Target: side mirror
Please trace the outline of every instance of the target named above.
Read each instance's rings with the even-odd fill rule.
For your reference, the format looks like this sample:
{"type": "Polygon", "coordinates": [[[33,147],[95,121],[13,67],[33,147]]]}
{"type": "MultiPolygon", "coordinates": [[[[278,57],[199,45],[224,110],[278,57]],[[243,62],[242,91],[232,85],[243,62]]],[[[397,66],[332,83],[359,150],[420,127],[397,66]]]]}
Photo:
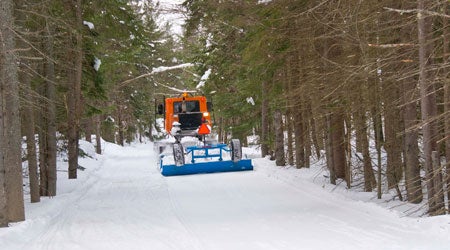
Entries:
{"type": "Polygon", "coordinates": [[[157,109],[157,111],[159,115],[163,115],[164,113],[164,108],[163,104],[158,104],[157,109]]]}

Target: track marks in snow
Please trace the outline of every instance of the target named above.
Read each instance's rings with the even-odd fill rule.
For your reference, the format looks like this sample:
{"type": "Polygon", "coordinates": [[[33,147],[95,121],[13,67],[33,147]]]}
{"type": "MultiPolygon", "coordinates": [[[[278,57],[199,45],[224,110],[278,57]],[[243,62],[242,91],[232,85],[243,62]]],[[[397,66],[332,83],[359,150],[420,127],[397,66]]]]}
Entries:
{"type": "Polygon", "coordinates": [[[161,177],[156,164],[157,157],[151,145],[140,145],[131,147],[117,148],[105,154],[103,161],[90,175],[69,193],[55,197],[52,201],[39,205],[51,207],[38,215],[19,226],[16,234],[24,239],[23,243],[9,241],[8,250],[24,249],[29,250],[91,250],[155,249],[160,250],[182,249],[189,250],[220,250],[224,249],[247,250],[257,249],[290,250],[302,248],[309,249],[414,249],[448,249],[448,239],[445,229],[433,228],[433,224],[420,224],[412,219],[401,218],[396,214],[371,204],[344,199],[304,180],[283,176],[284,172],[277,172],[264,160],[254,159],[255,171],[168,177],[161,177]]]}

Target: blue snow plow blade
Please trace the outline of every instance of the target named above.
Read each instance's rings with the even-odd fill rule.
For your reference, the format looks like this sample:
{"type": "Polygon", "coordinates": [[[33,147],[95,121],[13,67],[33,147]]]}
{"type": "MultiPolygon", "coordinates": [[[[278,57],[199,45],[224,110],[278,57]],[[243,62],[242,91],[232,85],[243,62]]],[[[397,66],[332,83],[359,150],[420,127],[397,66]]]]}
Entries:
{"type": "Polygon", "coordinates": [[[221,144],[198,146],[193,146],[187,147],[186,153],[180,143],[176,143],[173,145],[174,153],[174,164],[164,164],[164,155],[160,155],[160,168],[163,176],[170,176],[185,175],[207,173],[227,172],[253,170],[251,159],[242,159],[242,149],[239,140],[236,139],[231,141],[230,148],[225,144],[221,144]],[[223,152],[229,152],[231,155],[231,160],[223,160],[223,152]],[[190,155],[191,160],[190,163],[185,163],[184,155],[190,155]],[[196,159],[201,159],[208,160],[210,161],[196,162],[196,159]]]}
{"type": "Polygon", "coordinates": [[[232,160],[222,161],[203,162],[195,163],[188,163],[181,166],[171,165],[161,165],[161,172],[163,176],[167,176],[188,175],[195,174],[208,173],[227,172],[240,171],[253,170],[253,165],[252,167],[251,159],[243,159],[236,162],[230,161],[232,160]]]}

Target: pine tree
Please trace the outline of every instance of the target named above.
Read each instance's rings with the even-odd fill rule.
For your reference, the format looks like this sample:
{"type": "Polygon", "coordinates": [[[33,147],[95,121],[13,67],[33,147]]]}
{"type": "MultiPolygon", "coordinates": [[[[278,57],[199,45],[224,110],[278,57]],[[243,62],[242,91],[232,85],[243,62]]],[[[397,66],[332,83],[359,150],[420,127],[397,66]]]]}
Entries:
{"type": "Polygon", "coordinates": [[[14,27],[13,20],[13,2],[8,0],[0,2],[0,77],[1,111],[1,120],[0,149],[2,151],[1,166],[0,170],[2,178],[0,192],[0,209],[1,225],[5,227],[5,214],[7,222],[15,222],[25,220],[23,192],[22,187],[21,146],[19,103],[19,84],[17,72],[17,58],[15,54],[15,36],[13,32],[14,27]]]}
{"type": "Polygon", "coordinates": [[[437,115],[436,96],[434,84],[429,69],[431,64],[430,60],[431,50],[431,24],[432,18],[425,13],[425,10],[431,6],[431,1],[425,0],[418,0],[418,29],[419,51],[419,83],[421,103],[421,112],[423,124],[423,138],[426,176],[429,208],[429,212],[433,215],[444,213],[444,205],[442,192],[439,188],[439,184],[441,176],[438,171],[440,171],[438,166],[435,166],[433,162],[433,152],[437,152],[437,146],[436,142],[437,138],[437,122],[430,120],[437,115]]]}

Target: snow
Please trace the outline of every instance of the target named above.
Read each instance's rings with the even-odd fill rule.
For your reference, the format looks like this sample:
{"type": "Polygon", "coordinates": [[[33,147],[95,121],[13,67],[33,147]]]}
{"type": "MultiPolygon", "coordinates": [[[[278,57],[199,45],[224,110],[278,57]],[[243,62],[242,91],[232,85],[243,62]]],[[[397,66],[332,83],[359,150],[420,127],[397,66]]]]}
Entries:
{"type": "Polygon", "coordinates": [[[268,158],[258,158],[258,148],[244,148],[244,155],[253,158],[254,171],[169,177],[160,176],[157,162],[158,156],[150,142],[122,147],[114,144],[103,142],[103,155],[96,155],[92,144],[82,141],[79,146],[92,157],[80,158],[80,165],[87,169],[79,172],[77,180],[67,180],[67,162],[58,161],[58,195],[52,198],[43,198],[41,203],[26,203],[26,221],[12,224],[9,228],[0,228],[0,249],[17,250],[21,249],[32,250],[44,249],[49,250],[107,249],[112,250],[167,249],[204,250],[239,249],[358,249],[450,249],[450,216],[426,217],[408,216],[383,200],[377,201],[375,193],[361,193],[345,189],[344,185],[330,185],[321,168],[322,162],[315,162],[311,168],[298,170],[292,167],[277,167],[268,158]]]}
{"type": "Polygon", "coordinates": [[[213,36],[211,33],[209,33],[206,40],[205,48],[210,48],[212,46],[213,36]]]}
{"type": "MultiPolygon", "coordinates": [[[[128,84],[128,83],[144,77],[152,76],[152,75],[168,71],[177,69],[181,69],[194,66],[194,64],[190,63],[183,63],[185,64],[181,64],[172,66],[161,66],[153,68],[151,72],[140,75],[134,78],[123,81],[121,84],[122,85],[128,84]]],[[[130,72],[130,75],[132,75],[132,72],[130,72]]]]}
{"type": "Polygon", "coordinates": [[[89,26],[87,27],[91,30],[94,30],[94,24],[92,22],[84,21],[83,20],[83,25],[89,26]]]}
{"type": "Polygon", "coordinates": [[[110,122],[115,122],[115,120],[112,116],[109,116],[104,120],[110,122]]]}
{"type": "Polygon", "coordinates": [[[96,57],[95,56],[94,63],[94,67],[95,71],[98,71],[100,67],[101,63],[101,60],[96,57]]]}
{"type": "Polygon", "coordinates": [[[195,65],[191,63],[183,63],[185,64],[181,64],[173,66],[160,66],[152,69],[152,72],[148,74],[154,74],[163,72],[172,70],[177,69],[189,67],[191,67],[195,65]]]}
{"type": "Polygon", "coordinates": [[[165,24],[168,23],[170,24],[170,31],[176,36],[180,36],[183,32],[183,26],[185,22],[185,17],[180,9],[181,5],[184,1],[182,0],[159,0],[159,9],[163,14],[159,16],[158,21],[160,27],[164,27],[165,24]]]}
{"type": "Polygon", "coordinates": [[[246,99],[247,103],[252,104],[250,105],[255,106],[255,102],[253,98],[254,97],[249,97],[247,98],[246,99]]]}
{"type": "Polygon", "coordinates": [[[204,72],[203,76],[201,77],[200,81],[196,87],[196,89],[199,89],[205,86],[205,84],[211,74],[211,68],[208,69],[208,70],[204,72]]]}

